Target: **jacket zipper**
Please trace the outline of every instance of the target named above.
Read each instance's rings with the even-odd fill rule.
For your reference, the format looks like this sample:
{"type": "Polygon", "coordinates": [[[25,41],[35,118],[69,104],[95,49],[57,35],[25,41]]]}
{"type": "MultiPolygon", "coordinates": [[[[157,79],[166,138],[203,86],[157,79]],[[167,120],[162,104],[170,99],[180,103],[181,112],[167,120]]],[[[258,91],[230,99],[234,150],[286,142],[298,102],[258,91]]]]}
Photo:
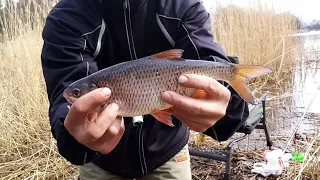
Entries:
{"type": "MultiPolygon", "coordinates": [[[[130,5],[129,0],[124,0],[123,8],[124,12],[125,22],[126,34],[128,42],[128,46],[130,54],[132,60],[135,59],[137,59],[134,42],[132,28],[131,24],[130,5]],[[127,10],[128,12],[128,21],[127,19],[127,10]],[[129,26],[128,28],[128,23],[129,21],[129,26]],[[130,28],[130,32],[129,34],[129,30],[130,28]]],[[[139,146],[138,144],[139,151],[139,155],[140,163],[142,174],[143,175],[147,174],[147,169],[144,152],[144,141],[142,127],[143,129],[143,123],[141,123],[138,135],[139,139],[139,146]]]]}
{"type": "Polygon", "coordinates": [[[129,26],[131,35],[131,39],[133,52],[134,58],[137,59],[136,51],[135,49],[135,45],[134,41],[132,28],[131,21],[131,15],[130,2],[131,1],[127,0],[128,6],[128,14],[129,18],[128,16],[129,22],[129,26]]]}
{"type": "Polygon", "coordinates": [[[133,58],[133,57],[132,53],[130,40],[129,35],[127,23],[127,16],[126,14],[128,13],[126,13],[128,5],[128,0],[124,0],[123,11],[124,9],[124,17],[125,23],[126,33],[128,44],[129,52],[132,60],[133,58]]]}

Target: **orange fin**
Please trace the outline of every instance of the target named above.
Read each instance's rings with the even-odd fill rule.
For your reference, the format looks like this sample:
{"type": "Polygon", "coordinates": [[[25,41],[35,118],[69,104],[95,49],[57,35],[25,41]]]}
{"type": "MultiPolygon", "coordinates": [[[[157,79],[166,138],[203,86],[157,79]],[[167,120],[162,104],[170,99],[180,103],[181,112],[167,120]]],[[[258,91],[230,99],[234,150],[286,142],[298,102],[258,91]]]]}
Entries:
{"type": "Polygon", "coordinates": [[[236,68],[235,73],[239,75],[243,76],[247,78],[252,78],[267,74],[272,72],[272,69],[263,66],[251,65],[247,65],[233,64],[236,68]]]}
{"type": "Polygon", "coordinates": [[[161,59],[166,59],[179,60],[183,60],[182,56],[184,51],[185,50],[179,49],[172,49],[170,50],[165,51],[149,56],[148,57],[148,58],[161,59]]]}
{"type": "Polygon", "coordinates": [[[237,68],[235,70],[235,74],[232,80],[228,82],[233,89],[237,92],[242,99],[251,104],[257,104],[256,102],[256,98],[254,97],[253,96],[249,88],[247,78],[252,78],[270,73],[272,70],[263,66],[245,65],[241,65],[235,64],[233,65],[237,68]]]}
{"type": "Polygon", "coordinates": [[[173,112],[171,108],[166,109],[160,110],[163,112],[169,113],[172,114],[173,112]]]}
{"type": "Polygon", "coordinates": [[[191,96],[192,98],[197,99],[205,99],[205,98],[207,95],[205,91],[204,90],[196,89],[191,96]]]}
{"type": "Polygon", "coordinates": [[[151,115],[159,121],[171,127],[174,127],[174,123],[173,125],[171,115],[172,114],[170,108],[169,110],[165,109],[166,110],[159,110],[161,111],[156,110],[152,111],[151,114],[151,115]]]}

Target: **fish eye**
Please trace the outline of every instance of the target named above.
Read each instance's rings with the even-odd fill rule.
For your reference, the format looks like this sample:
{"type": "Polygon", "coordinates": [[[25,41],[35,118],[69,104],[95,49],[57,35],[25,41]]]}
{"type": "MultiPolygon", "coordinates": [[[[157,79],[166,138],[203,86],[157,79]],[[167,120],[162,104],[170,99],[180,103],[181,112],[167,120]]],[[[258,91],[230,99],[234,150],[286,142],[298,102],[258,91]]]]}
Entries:
{"type": "Polygon", "coordinates": [[[81,92],[80,89],[76,88],[74,90],[73,88],[72,94],[75,98],[79,98],[81,96],[81,92]]]}

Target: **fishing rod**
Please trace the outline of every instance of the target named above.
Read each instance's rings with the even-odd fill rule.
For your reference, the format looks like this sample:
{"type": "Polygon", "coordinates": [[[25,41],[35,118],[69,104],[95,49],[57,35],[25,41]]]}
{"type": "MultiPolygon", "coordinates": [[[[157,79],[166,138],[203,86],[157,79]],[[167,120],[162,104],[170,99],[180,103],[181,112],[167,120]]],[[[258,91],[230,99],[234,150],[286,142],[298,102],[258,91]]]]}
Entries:
{"type": "Polygon", "coordinates": [[[315,98],[320,90],[320,83],[315,94],[311,100],[310,101],[307,108],[304,112],[302,116],[301,116],[299,121],[296,127],[289,140],[285,148],[284,147],[283,152],[284,154],[290,145],[292,141],[295,136],[295,135],[303,121],[305,116],[307,112],[310,108],[315,99],[315,98]]]}

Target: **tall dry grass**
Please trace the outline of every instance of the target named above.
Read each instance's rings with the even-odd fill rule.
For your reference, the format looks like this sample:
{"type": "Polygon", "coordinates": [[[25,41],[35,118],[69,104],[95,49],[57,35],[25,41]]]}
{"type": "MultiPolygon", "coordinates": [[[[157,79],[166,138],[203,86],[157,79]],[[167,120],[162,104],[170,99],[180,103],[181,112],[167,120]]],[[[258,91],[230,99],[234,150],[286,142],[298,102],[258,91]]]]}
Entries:
{"type": "MultiPolygon", "coordinates": [[[[57,152],[55,141],[51,134],[47,113],[48,104],[40,61],[40,55],[42,46],[41,31],[43,27],[43,20],[52,6],[46,1],[25,0],[26,6],[22,9],[18,9],[14,6],[10,7],[7,18],[1,20],[1,24],[5,27],[2,35],[1,33],[0,56],[1,61],[0,66],[0,138],[0,179],[71,179],[77,168],[68,164],[57,152]]],[[[244,9],[231,8],[223,11],[219,6],[213,16],[213,30],[217,41],[223,45],[229,55],[239,55],[241,63],[266,65],[272,67],[276,73],[269,77],[273,81],[288,75],[292,67],[292,50],[295,45],[294,41],[282,36],[293,30],[287,16],[275,16],[274,12],[264,8],[258,9],[244,9]]],[[[307,169],[314,166],[306,166],[303,172],[307,169]]]]}
{"type": "MultiPolygon", "coordinates": [[[[42,72],[40,58],[40,54],[43,42],[41,36],[43,21],[38,20],[45,17],[49,9],[49,3],[45,8],[38,9],[36,14],[26,13],[23,19],[16,15],[21,13],[14,7],[10,7],[9,16],[1,23],[5,27],[2,35],[3,41],[0,45],[0,58],[2,61],[0,64],[0,158],[0,179],[70,179],[73,175],[73,166],[71,166],[58,154],[54,139],[51,134],[48,117],[48,104],[42,72]]],[[[27,12],[40,6],[29,1],[24,1],[29,2],[23,10],[27,12]]]]}
{"type": "Polygon", "coordinates": [[[223,46],[228,55],[239,56],[239,62],[243,64],[247,64],[264,65],[274,70],[273,73],[254,80],[254,86],[258,92],[260,88],[265,87],[265,82],[273,82],[273,87],[267,89],[273,89],[276,95],[281,94],[289,89],[290,89],[290,84],[286,83],[291,76],[291,70],[293,66],[293,53],[299,43],[296,38],[289,36],[291,33],[297,30],[296,24],[291,14],[286,13],[276,14],[275,10],[267,6],[264,1],[259,0],[253,1],[252,5],[246,8],[242,8],[231,5],[225,7],[217,4],[213,10],[212,15],[212,29],[214,33],[215,40],[223,46]],[[289,85],[287,88],[283,88],[284,84],[289,85]],[[261,87],[258,86],[259,83],[261,87]]]}
{"type": "Polygon", "coordinates": [[[31,31],[19,37],[13,41],[8,41],[2,44],[0,57],[3,61],[0,66],[0,74],[1,78],[0,83],[0,135],[0,179],[36,179],[40,178],[49,179],[60,179],[64,177],[70,177],[71,167],[67,165],[65,160],[61,158],[56,149],[55,142],[50,133],[50,129],[47,114],[48,104],[43,81],[40,63],[39,54],[42,45],[39,31],[31,31]]]}

